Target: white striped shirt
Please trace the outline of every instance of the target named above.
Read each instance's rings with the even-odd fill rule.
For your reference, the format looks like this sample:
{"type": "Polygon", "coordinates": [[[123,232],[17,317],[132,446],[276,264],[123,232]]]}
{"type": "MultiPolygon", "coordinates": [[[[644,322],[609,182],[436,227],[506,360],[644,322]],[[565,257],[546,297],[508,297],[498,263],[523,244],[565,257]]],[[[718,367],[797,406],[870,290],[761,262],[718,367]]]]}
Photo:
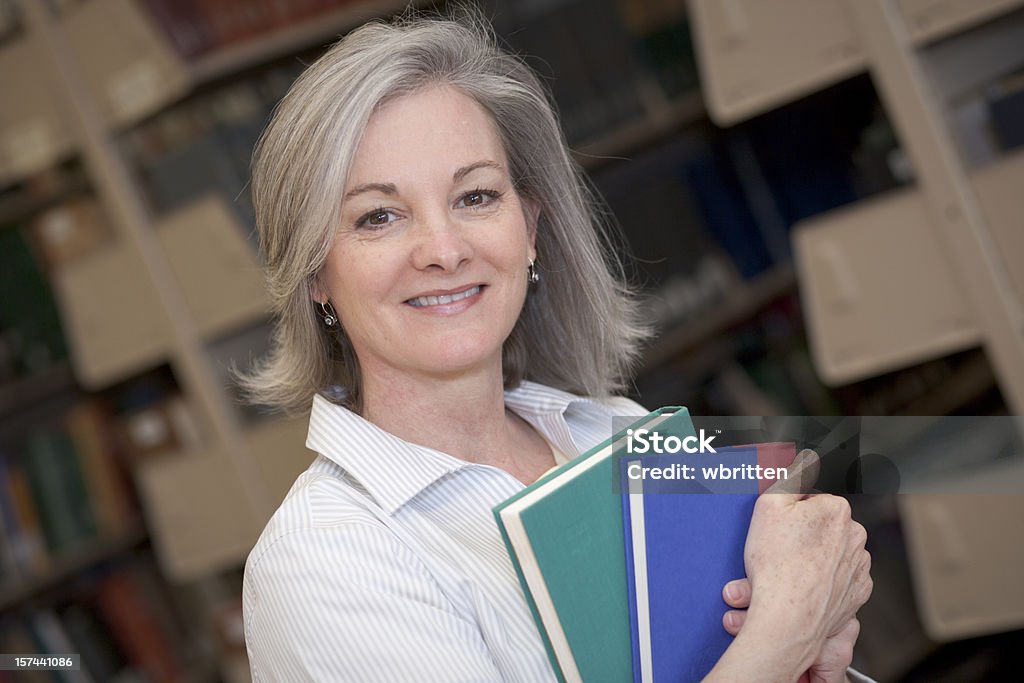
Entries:
{"type": "MultiPolygon", "coordinates": [[[[466,682],[519,681],[532,683],[556,680],[495,522],[491,509],[522,489],[524,484],[499,468],[466,462],[444,453],[404,441],[318,395],[314,398],[306,446],[319,454],[307,471],[300,475],[251,552],[246,563],[243,593],[245,634],[253,681],[466,682]]],[[[526,381],[505,395],[506,404],[550,442],[559,460],[576,456],[612,435],[612,416],[640,417],[648,412],[628,398],[586,399],[526,381]]]]}
{"type": "MultiPolygon", "coordinates": [[[[251,551],[245,569],[243,604],[247,647],[254,681],[554,681],[555,677],[493,517],[492,508],[522,489],[523,484],[507,472],[406,442],[317,395],[312,408],[307,446],[320,454],[299,478],[251,551]]],[[[612,416],[642,416],[647,411],[627,398],[586,399],[526,381],[506,395],[506,406],[527,421],[561,453],[572,458],[612,435],[612,416]]]]}

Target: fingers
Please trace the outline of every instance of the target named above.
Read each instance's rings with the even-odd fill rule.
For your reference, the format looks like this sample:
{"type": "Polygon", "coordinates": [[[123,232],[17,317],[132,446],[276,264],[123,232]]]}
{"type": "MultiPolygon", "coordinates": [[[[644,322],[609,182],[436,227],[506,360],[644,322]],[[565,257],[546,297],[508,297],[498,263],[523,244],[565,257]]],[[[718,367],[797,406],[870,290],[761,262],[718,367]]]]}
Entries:
{"type": "Polygon", "coordinates": [[[805,449],[799,453],[790,467],[786,469],[786,477],[779,480],[764,492],[774,494],[781,493],[796,494],[800,498],[805,497],[811,492],[820,472],[820,459],[817,453],[810,449],[805,449]]]}
{"type": "Polygon", "coordinates": [[[750,583],[748,579],[744,578],[731,581],[726,584],[723,589],[723,600],[731,607],[737,609],[746,609],[750,604],[752,591],[750,583]]]}
{"type": "Polygon", "coordinates": [[[723,616],[723,626],[730,635],[736,636],[740,631],[746,619],[747,612],[743,610],[732,610],[727,612],[723,616]]]}

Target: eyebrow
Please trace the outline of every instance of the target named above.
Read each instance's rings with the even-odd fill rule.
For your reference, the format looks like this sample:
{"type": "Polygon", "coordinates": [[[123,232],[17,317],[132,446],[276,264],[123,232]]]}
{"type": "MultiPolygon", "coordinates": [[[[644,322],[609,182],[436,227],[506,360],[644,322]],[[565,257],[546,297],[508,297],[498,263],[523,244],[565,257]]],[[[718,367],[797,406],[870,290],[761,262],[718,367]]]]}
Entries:
{"type": "MultiPolygon", "coordinates": [[[[344,195],[344,200],[346,201],[360,194],[368,192],[377,191],[390,196],[397,194],[397,187],[391,183],[368,183],[357,186],[344,195]]],[[[458,182],[474,171],[483,168],[492,168],[502,172],[506,172],[504,166],[493,161],[487,160],[482,160],[460,168],[453,173],[453,181],[458,182]]]]}
{"type": "Polygon", "coordinates": [[[353,197],[366,192],[377,191],[387,195],[393,195],[397,194],[397,189],[395,185],[390,183],[366,183],[358,186],[349,191],[344,197],[345,202],[353,197]]]}
{"type": "Polygon", "coordinates": [[[476,170],[482,168],[492,168],[505,173],[505,167],[493,161],[487,160],[483,160],[481,161],[475,162],[459,169],[453,174],[453,181],[458,182],[464,179],[467,175],[476,170]]]}

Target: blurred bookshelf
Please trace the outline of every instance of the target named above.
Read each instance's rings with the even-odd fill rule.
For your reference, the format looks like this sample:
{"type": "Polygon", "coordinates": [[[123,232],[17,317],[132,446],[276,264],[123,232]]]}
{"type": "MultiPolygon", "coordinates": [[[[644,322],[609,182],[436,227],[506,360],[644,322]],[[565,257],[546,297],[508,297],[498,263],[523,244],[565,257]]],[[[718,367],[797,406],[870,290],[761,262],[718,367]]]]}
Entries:
{"type": "MultiPolygon", "coordinates": [[[[130,517],[125,528],[105,533],[83,529],[67,551],[54,552],[40,523],[27,536],[7,505],[4,539],[22,539],[0,580],[0,607],[20,614],[13,625],[0,623],[0,642],[48,629],[34,615],[51,614],[73,640],[95,631],[96,596],[121,581],[151,595],[147,627],[168,633],[153,653],[111,633],[92,638],[114,654],[93,659],[102,672],[134,667],[157,680],[247,680],[243,644],[215,634],[237,617],[238,568],[270,513],[313,455],[303,449],[304,424],[243,408],[224,368],[266,346],[268,311],[260,281],[247,188],[251,150],[276,103],[308,62],[352,26],[404,10],[409,3],[384,0],[182,3],[165,0],[0,0],[0,87],[25,96],[0,112],[0,258],[9,277],[0,324],[0,452],[6,474],[25,469],[32,439],[63,444],[55,451],[71,487],[96,465],[63,423],[80,402],[92,405],[130,517]],[[64,596],[82,584],[84,613],[64,596]]],[[[917,139],[906,141],[904,108],[867,73],[880,59],[861,38],[846,1],[772,0],[731,13],[703,0],[536,0],[520,3],[479,0],[505,46],[523,55],[551,87],[574,157],[606,199],[636,260],[631,267],[656,338],[644,351],[633,393],[645,404],[685,403],[697,414],[939,414],[1012,412],[1005,359],[995,363],[987,350],[992,323],[968,320],[972,336],[829,379],[828,304],[815,304],[821,265],[807,264],[800,240],[856,210],[923,193],[917,139]],[[795,64],[774,58],[780,46],[800,46],[795,64]]],[[[968,160],[963,174],[1002,207],[998,215],[1024,215],[1005,188],[1021,176],[1014,151],[1024,58],[1017,48],[1024,2],[993,0],[967,4],[907,0],[897,3],[910,30],[909,48],[933,66],[927,75],[946,96],[944,144],[968,160]],[[948,66],[990,44],[1002,46],[973,81],[948,66]]],[[[1019,224],[996,221],[1003,254],[1016,253],[1019,224]]],[[[880,680],[897,680],[915,662],[886,663],[875,653],[880,680]]],[[[858,243],[851,227],[829,243],[845,248],[858,243]]],[[[79,492],[80,504],[95,509],[96,496],[79,492]]],[[[857,310],[887,310],[871,300],[857,310]]],[[[412,2],[420,10],[445,3],[412,2]]]]}

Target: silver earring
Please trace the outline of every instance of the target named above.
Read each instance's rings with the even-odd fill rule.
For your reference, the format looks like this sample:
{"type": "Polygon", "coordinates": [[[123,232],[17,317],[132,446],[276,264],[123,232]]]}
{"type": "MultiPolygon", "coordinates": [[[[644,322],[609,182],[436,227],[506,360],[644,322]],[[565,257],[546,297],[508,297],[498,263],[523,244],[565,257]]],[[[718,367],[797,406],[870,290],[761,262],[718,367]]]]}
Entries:
{"type": "Polygon", "coordinates": [[[528,261],[528,282],[531,284],[537,284],[540,280],[540,275],[535,265],[534,259],[530,258],[528,261]]]}
{"type": "Polygon", "coordinates": [[[320,309],[322,320],[325,326],[329,328],[334,326],[337,322],[337,315],[331,303],[329,301],[325,302],[317,302],[320,309]]]}

